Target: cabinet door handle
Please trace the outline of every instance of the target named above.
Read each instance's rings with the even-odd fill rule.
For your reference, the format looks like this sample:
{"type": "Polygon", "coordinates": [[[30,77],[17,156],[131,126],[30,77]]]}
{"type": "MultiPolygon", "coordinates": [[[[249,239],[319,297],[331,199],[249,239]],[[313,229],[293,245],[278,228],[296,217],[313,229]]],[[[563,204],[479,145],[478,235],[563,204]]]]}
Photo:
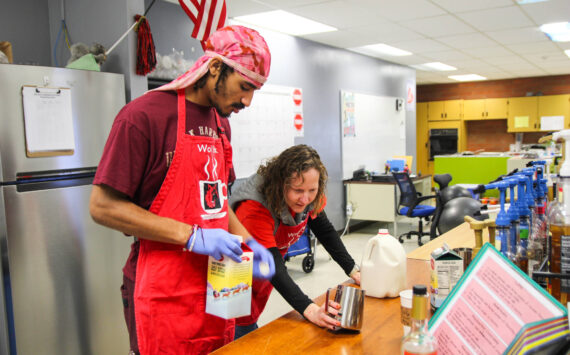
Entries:
{"type": "Polygon", "coordinates": [[[445,113],[445,118],[447,118],[447,113],[445,113]]]}

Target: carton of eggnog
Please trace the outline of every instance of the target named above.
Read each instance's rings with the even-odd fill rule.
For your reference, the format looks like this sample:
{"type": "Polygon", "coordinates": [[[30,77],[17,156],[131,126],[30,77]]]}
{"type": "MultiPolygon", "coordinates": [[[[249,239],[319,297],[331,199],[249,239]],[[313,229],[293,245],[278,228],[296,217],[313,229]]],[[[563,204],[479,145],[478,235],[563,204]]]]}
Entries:
{"type": "Polygon", "coordinates": [[[222,260],[217,260],[213,257],[209,256],[207,279],[206,313],[227,319],[250,315],[251,311],[253,256],[253,252],[246,244],[242,242],[241,247],[243,251],[241,264],[236,262],[227,256],[223,256],[222,260]]]}
{"type": "Polygon", "coordinates": [[[436,249],[431,253],[430,264],[431,267],[430,300],[431,307],[433,311],[437,310],[452,290],[463,274],[463,258],[450,249],[448,245],[444,243],[442,247],[436,249]]]}

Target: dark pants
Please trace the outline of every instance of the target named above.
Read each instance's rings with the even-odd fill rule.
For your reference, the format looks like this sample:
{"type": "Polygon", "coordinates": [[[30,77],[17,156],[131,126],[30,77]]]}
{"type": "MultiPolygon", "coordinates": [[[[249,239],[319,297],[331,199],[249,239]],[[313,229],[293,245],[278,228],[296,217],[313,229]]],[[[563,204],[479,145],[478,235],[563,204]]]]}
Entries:
{"type": "Polygon", "coordinates": [[[135,282],[124,276],[123,277],[123,284],[121,287],[121,291],[124,309],[124,315],[127,327],[129,333],[130,349],[130,354],[139,355],[139,351],[137,339],[136,326],[135,319],[134,300],[134,296],[135,282]]]}
{"type": "Polygon", "coordinates": [[[236,340],[245,335],[257,329],[258,329],[258,327],[257,323],[253,323],[253,324],[242,326],[236,325],[235,328],[235,335],[234,340],[236,340]]]}

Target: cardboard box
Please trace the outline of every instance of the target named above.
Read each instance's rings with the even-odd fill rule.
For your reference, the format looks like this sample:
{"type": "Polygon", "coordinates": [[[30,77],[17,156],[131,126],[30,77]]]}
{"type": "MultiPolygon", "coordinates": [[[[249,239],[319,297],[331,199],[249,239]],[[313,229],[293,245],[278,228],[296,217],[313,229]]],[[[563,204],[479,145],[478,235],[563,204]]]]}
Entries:
{"type": "Polygon", "coordinates": [[[433,310],[437,310],[451,291],[463,274],[463,268],[464,266],[462,257],[457,254],[448,247],[445,243],[441,248],[435,249],[431,254],[430,262],[431,270],[431,276],[430,291],[431,297],[430,302],[433,310]]]}
{"type": "Polygon", "coordinates": [[[212,257],[209,257],[208,265],[207,286],[206,313],[227,319],[250,315],[251,313],[252,281],[253,259],[253,252],[247,245],[242,243],[243,254],[241,256],[242,262],[238,263],[228,257],[224,257],[219,261],[212,257]]]}

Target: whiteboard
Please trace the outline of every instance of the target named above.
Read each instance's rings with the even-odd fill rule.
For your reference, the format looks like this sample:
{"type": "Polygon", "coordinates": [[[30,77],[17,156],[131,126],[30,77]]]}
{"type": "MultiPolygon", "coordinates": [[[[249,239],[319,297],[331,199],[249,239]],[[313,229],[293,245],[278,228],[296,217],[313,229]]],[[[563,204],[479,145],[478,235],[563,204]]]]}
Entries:
{"type": "Polygon", "coordinates": [[[259,165],[268,159],[279,154],[284,150],[294,144],[294,140],[297,131],[294,126],[295,116],[299,114],[299,105],[294,103],[293,94],[296,88],[266,84],[259,90],[255,92],[251,105],[237,114],[233,114],[229,120],[232,132],[233,161],[236,178],[245,178],[256,172],[259,165]]]}
{"type": "Polygon", "coordinates": [[[350,179],[354,170],[364,167],[367,171],[383,173],[385,162],[396,155],[405,155],[405,121],[405,107],[401,106],[397,111],[397,101],[403,105],[403,98],[378,96],[347,91],[341,91],[341,113],[340,118],[342,142],[342,159],[343,179],[350,179]]]}

